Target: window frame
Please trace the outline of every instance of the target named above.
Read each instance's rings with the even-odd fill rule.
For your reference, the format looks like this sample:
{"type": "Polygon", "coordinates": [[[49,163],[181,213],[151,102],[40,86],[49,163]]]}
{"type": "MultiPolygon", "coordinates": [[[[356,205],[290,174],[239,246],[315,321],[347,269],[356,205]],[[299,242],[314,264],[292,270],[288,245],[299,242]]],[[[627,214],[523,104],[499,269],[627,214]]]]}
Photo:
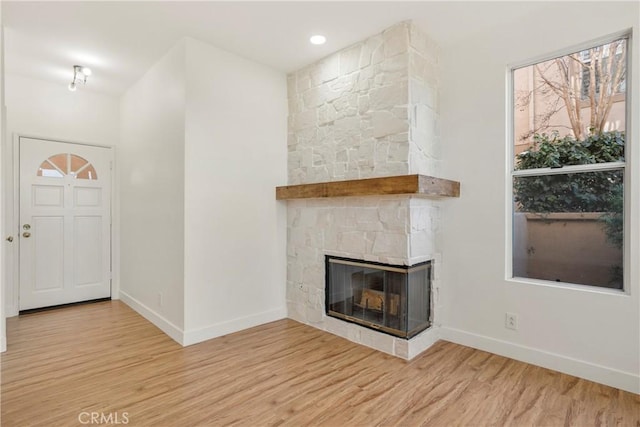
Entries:
{"type": "Polygon", "coordinates": [[[89,181],[98,181],[97,172],[91,162],[79,155],[68,152],[66,153],[60,153],[50,156],[41,163],[36,173],[40,177],[48,178],[63,179],[68,176],[74,179],[86,180],[89,181]],[[59,156],[65,156],[65,171],[64,169],[51,160],[59,156]],[[75,157],[85,162],[84,164],[75,170],[72,171],[73,161],[74,156],[75,157]],[[57,172],[58,175],[52,174],[46,174],[44,170],[51,170],[57,172]],[[46,169],[42,166],[48,163],[54,169],[46,169]],[[88,179],[80,176],[86,171],[89,175],[88,179]],[[91,177],[91,170],[93,170],[95,177],[91,177]]]}
{"type": "Polygon", "coordinates": [[[512,283],[565,289],[609,295],[630,295],[632,263],[630,263],[631,235],[631,165],[635,151],[631,147],[633,124],[632,108],[633,85],[632,81],[635,76],[632,65],[635,46],[632,28],[621,31],[521,61],[508,64],[506,68],[505,102],[506,108],[506,138],[507,146],[505,164],[505,226],[505,281],[512,283]],[[627,45],[625,92],[625,161],[619,162],[564,166],[560,168],[546,168],[515,170],[515,124],[514,109],[516,105],[514,75],[515,70],[612,42],[625,37],[627,45]],[[603,171],[622,170],[624,182],[623,195],[623,230],[624,235],[622,251],[623,281],[622,290],[590,285],[515,276],[513,272],[513,217],[515,210],[513,190],[515,177],[521,177],[603,171]]]}

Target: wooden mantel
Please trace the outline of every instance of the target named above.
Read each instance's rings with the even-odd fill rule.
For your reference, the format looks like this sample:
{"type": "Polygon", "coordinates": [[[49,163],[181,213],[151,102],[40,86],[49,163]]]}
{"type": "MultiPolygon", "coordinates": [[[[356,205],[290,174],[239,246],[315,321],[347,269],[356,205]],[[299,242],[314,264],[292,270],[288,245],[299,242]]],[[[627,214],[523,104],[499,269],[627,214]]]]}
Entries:
{"type": "Polygon", "coordinates": [[[363,179],[295,185],[276,187],[276,200],[358,196],[391,195],[408,195],[422,197],[459,197],[460,191],[460,182],[423,175],[408,175],[363,179]]]}

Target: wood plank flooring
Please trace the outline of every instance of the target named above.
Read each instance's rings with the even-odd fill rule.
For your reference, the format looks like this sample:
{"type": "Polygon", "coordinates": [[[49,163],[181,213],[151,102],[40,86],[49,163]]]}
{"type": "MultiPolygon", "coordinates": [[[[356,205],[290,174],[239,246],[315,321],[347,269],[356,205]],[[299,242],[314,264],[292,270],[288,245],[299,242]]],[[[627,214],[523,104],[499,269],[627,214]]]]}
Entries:
{"type": "Polygon", "coordinates": [[[121,302],[114,301],[72,307],[7,319],[8,351],[2,355],[1,426],[67,426],[86,425],[92,412],[103,414],[103,421],[117,422],[131,426],[396,426],[531,426],[640,426],[640,396],[455,344],[441,341],[409,363],[290,320],[278,321],[185,348],[177,344],[121,302]]]}

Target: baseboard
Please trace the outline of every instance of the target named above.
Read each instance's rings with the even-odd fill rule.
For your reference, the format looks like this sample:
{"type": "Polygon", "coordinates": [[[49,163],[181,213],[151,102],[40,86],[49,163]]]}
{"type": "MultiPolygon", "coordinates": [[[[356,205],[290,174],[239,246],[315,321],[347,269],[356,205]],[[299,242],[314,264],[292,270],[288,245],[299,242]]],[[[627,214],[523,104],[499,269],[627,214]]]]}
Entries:
{"type": "Polygon", "coordinates": [[[183,330],[162,316],[122,290],[120,290],[119,295],[120,300],[157,327],[174,340],[184,346],[184,334],[183,330]]]}
{"type": "Polygon", "coordinates": [[[286,307],[282,307],[253,315],[244,317],[222,322],[202,328],[185,331],[184,336],[183,345],[187,346],[228,334],[236,332],[259,325],[286,318],[287,312],[286,307]]]}
{"type": "Polygon", "coordinates": [[[568,357],[561,355],[540,350],[485,336],[456,329],[443,327],[440,332],[441,339],[503,356],[585,379],[634,393],[640,394],[640,376],[630,373],[568,357]]]}
{"type": "Polygon", "coordinates": [[[411,360],[428,349],[433,345],[439,340],[441,339],[441,329],[438,325],[433,325],[428,329],[414,337],[409,340],[408,345],[408,360],[411,360]]]}
{"type": "Polygon", "coordinates": [[[0,353],[6,352],[7,348],[6,338],[7,337],[3,336],[1,337],[0,338],[0,353]]]}

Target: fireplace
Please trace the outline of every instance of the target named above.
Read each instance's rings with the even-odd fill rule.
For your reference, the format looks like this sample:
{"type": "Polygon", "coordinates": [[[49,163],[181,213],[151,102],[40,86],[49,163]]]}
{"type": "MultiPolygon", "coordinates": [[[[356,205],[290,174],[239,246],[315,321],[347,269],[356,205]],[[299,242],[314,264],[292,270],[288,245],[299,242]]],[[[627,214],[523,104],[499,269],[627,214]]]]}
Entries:
{"type": "Polygon", "coordinates": [[[341,319],[396,336],[409,339],[431,326],[431,262],[429,261],[411,266],[398,266],[331,256],[325,256],[326,274],[326,315],[341,319]]]}

